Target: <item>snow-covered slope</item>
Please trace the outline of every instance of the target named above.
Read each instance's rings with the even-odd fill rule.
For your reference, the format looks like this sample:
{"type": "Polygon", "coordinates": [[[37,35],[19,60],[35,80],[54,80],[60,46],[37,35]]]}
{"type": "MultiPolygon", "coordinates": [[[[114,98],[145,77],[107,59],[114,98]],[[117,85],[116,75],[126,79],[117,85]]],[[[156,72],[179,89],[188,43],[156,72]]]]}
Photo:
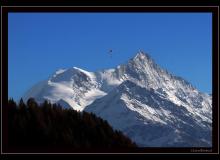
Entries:
{"type": "Polygon", "coordinates": [[[99,84],[96,80],[96,76],[94,73],[85,71],[76,67],[74,67],[69,69],[56,71],[47,81],[44,81],[31,88],[23,97],[25,101],[26,100],[31,97],[33,97],[39,102],[46,100],[50,101],[52,103],[59,103],[62,99],[62,103],[63,105],[64,101],[69,104],[72,108],[76,110],[81,111],[85,108],[84,107],[91,103],[97,98],[98,98],[103,96],[107,94],[103,91],[99,89],[99,84]]]}
{"type": "Polygon", "coordinates": [[[181,105],[177,105],[169,100],[166,96],[160,94],[155,90],[141,87],[130,81],[125,81],[120,85],[114,89],[107,95],[100,99],[98,99],[86,108],[85,107],[85,111],[92,112],[105,119],[116,129],[118,129],[122,131],[134,141],[141,146],[159,147],[168,146],[177,147],[182,146],[186,147],[207,146],[211,146],[211,120],[207,119],[203,116],[192,111],[181,105]]]}
{"type": "Polygon", "coordinates": [[[76,67],[68,69],[56,71],[48,80],[41,82],[29,90],[23,97],[26,101],[29,97],[33,97],[40,102],[46,99],[54,103],[59,103],[65,107],[71,107],[75,110],[93,112],[105,119],[115,128],[121,130],[141,146],[211,146],[212,106],[212,100],[210,95],[200,92],[188,82],[180,77],[174,76],[158,66],[149,55],[139,52],[135,57],[131,59],[125,64],[120,65],[113,69],[94,72],[89,72],[76,67]]]}

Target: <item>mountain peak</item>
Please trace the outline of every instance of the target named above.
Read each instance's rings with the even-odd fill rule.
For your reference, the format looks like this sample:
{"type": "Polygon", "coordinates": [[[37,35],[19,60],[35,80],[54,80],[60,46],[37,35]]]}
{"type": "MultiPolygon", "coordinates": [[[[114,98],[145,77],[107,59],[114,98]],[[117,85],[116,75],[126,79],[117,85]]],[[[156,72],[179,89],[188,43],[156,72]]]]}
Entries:
{"type": "Polygon", "coordinates": [[[134,58],[131,59],[131,61],[137,64],[141,64],[146,63],[144,64],[148,63],[152,63],[153,61],[151,57],[146,53],[140,50],[134,57],[134,58]]]}
{"type": "Polygon", "coordinates": [[[151,59],[149,55],[146,53],[140,50],[136,55],[134,58],[135,59],[147,59],[145,58],[150,59],[151,59]]]}

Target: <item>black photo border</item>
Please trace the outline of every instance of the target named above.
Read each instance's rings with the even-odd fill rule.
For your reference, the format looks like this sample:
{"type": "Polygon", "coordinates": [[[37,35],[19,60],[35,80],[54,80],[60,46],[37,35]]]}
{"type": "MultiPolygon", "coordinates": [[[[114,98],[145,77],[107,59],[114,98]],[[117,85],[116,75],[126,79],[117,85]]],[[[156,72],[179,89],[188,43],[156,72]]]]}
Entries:
{"type": "Polygon", "coordinates": [[[118,154],[168,154],[185,154],[183,153],[192,154],[219,154],[219,87],[219,22],[219,6],[1,6],[1,152],[2,154],[25,153],[30,154],[34,153],[49,154],[85,154],[98,153],[103,154],[107,153],[118,154]],[[111,13],[115,12],[122,13],[133,12],[146,13],[150,12],[155,13],[169,13],[212,13],[212,76],[212,88],[213,114],[212,147],[210,148],[152,148],[122,149],[103,149],[95,150],[97,149],[65,150],[52,150],[45,148],[40,149],[38,148],[33,149],[27,148],[9,148],[7,141],[7,113],[2,112],[2,107],[7,107],[8,97],[8,13],[22,13],[39,13],[43,12],[48,13],[58,12],[61,13],[66,12],[77,13],[81,12],[92,13],[111,13]]]}

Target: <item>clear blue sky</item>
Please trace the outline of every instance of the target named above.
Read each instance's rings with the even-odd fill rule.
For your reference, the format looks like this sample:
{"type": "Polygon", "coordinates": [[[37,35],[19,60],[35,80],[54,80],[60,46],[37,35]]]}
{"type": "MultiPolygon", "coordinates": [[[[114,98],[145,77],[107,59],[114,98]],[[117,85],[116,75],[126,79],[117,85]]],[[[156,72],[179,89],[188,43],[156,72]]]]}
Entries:
{"type": "Polygon", "coordinates": [[[180,76],[192,83],[196,87],[203,92],[212,93],[212,87],[212,25],[211,13],[9,13],[8,28],[8,48],[9,50],[8,55],[9,67],[8,65],[9,81],[8,85],[9,91],[9,96],[17,100],[33,85],[38,82],[47,78],[58,69],[76,66],[89,71],[93,71],[107,68],[111,68],[125,62],[134,56],[139,49],[149,53],[155,62],[175,75],[180,76]],[[113,49],[113,55],[111,59],[108,54],[109,49],[113,49]]]}

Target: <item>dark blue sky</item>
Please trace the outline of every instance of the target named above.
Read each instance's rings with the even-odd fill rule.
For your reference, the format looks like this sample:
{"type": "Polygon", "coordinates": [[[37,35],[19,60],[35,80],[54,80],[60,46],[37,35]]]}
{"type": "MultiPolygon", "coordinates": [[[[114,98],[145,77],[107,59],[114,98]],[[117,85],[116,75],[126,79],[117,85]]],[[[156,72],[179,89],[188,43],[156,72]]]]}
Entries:
{"type": "Polygon", "coordinates": [[[212,93],[212,39],[211,35],[212,31],[212,22],[211,13],[9,13],[8,41],[9,81],[9,97],[16,99],[20,98],[25,92],[29,88],[36,83],[47,78],[58,69],[63,68],[67,68],[75,66],[90,71],[116,67],[118,65],[125,62],[136,54],[139,49],[149,53],[152,58],[162,67],[174,74],[182,77],[190,82],[202,92],[212,93]],[[113,55],[111,59],[108,54],[109,49],[113,49],[113,55]]]}

